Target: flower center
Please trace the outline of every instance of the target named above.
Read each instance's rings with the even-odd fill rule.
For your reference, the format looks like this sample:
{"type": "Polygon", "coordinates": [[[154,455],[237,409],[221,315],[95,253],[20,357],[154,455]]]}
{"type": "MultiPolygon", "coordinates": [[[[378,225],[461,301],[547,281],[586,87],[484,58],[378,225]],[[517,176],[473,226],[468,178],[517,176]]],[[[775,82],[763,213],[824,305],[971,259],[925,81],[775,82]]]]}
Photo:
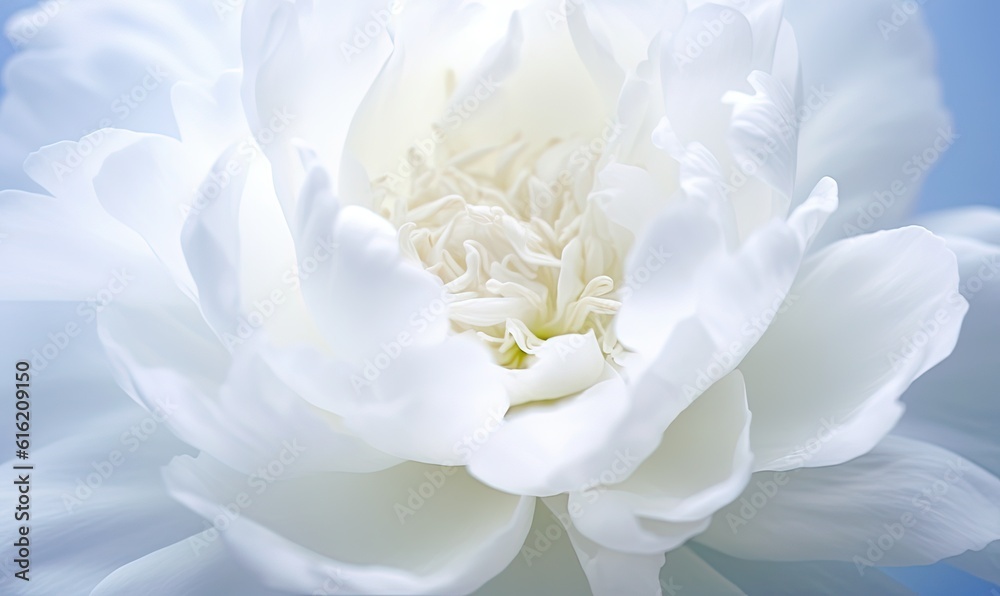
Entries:
{"type": "Polygon", "coordinates": [[[520,369],[547,339],[561,335],[594,332],[605,355],[613,356],[622,350],[611,330],[611,319],[620,306],[614,281],[622,278],[623,258],[612,239],[613,230],[599,207],[587,198],[593,186],[595,164],[602,157],[588,146],[554,140],[535,150],[516,140],[507,144],[453,155],[441,146],[429,157],[412,149],[407,161],[414,166],[411,176],[386,176],[374,181],[377,206],[398,229],[402,254],[441,278],[449,295],[449,316],[454,332],[472,332],[497,351],[499,365],[520,369]]]}

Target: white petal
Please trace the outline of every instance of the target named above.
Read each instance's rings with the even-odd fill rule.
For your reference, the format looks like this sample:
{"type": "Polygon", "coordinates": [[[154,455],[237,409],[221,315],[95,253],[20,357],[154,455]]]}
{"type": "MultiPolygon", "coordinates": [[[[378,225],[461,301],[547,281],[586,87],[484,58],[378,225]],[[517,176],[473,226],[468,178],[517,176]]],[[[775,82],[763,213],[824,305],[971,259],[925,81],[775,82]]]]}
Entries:
{"type": "MultiPolygon", "coordinates": [[[[85,316],[74,303],[40,302],[25,304],[5,302],[0,306],[0,316],[5,322],[5,340],[0,347],[0,357],[4,362],[31,361],[32,418],[30,459],[24,463],[33,464],[31,515],[32,564],[29,584],[13,577],[6,557],[0,585],[26,587],[25,594],[40,594],[86,592],[116,568],[202,528],[200,522],[183,511],[166,493],[159,479],[159,466],[186,448],[163,427],[162,418],[141,409],[117,388],[107,368],[90,314],[92,305],[83,302],[85,316]]],[[[0,490],[4,499],[16,500],[15,485],[8,483],[0,490]]],[[[4,543],[13,543],[14,523],[3,525],[4,543]]],[[[16,462],[6,461],[7,470],[16,462]]]]}
{"type": "Polygon", "coordinates": [[[276,592],[269,590],[250,577],[247,571],[236,563],[226,551],[224,544],[218,537],[216,530],[210,529],[160,549],[121,567],[107,577],[90,592],[91,596],[110,596],[139,593],[149,596],[172,596],[178,594],[192,594],[237,593],[248,596],[279,596],[276,592]]]}
{"type": "MultiPolygon", "coordinates": [[[[220,333],[234,329],[241,311],[241,295],[239,273],[241,263],[239,221],[241,202],[247,180],[247,171],[243,169],[232,176],[220,190],[218,196],[201,209],[193,210],[187,218],[181,232],[181,245],[189,271],[197,288],[200,307],[210,325],[220,333]]],[[[232,147],[219,157],[213,171],[224,171],[227,163],[235,161],[236,147],[232,147]]]]}
{"type": "Polygon", "coordinates": [[[666,206],[668,198],[657,186],[655,180],[649,172],[642,168],[611,162],[598,173],[598,182],[592,196],[597,198],[608,218],[615,223],[629,230],[635,237],[639,237],[646,228],[666,206]]]}
{"type": "MultiPolygon", "coordinates": [[[[143,410],[119,392],[115,394],[117,404],[104,409],[94,387],[80,384],[70,393],[53,394],[47,398],[64,404],[70,396],[94,396],[89,410],[76,418],[76,427],[58,442],[32,450],[28,461],[8,460],[3,465],[8,470],[16,463],[30,463],[36,467],[30,472],[13,471],[14,474],[31,474],[30,521],[31,563],[28,582],[10,577],[19,586],[17,593],[34,595],[87,593],[107,575],[119,567],[202,529],[203,523],[170,498],[160,478],[159,468],[175,455],[184,452],[185,446],[175,439],[152,414],[143,410]]],[[[0,489],[0,497],[13,504],[17,501],[17,486],[8,481],[0,489]]],[[[20,523],[5,523],[2,538],[5,544],[14,544],[20,523]]]]}
{"type": "MultiPolygon", "coordinates": [[[[643,0],[624,4],[606,0],[595,0],[579,5],[586,16],[586,22],[592,31],[591,35],[598,40],[605,51],[612,55],[623,70],[632,73],[649,55],[650,47],[658,37],[671,37],[682,22],[687,10],[687,2],[683,0],[643,0]]],[[[577,12],[571,4],[565,6],[566,16],[559,11],[553,11],[556,23],[560,17],[573,17],[577,12]]]]}
{"type": "Polygon", "coordinates": [[[933,47],[921,13],[910,15],[905,26],[886,31],[897,5],[893,0],[851,0],[830,5],[801,0],[788,0],[785,13],[796,33],[802,65],[804,99],[799,115],[801,125],[797,195],[803,198],[819,176],[835,177],[841,187],[842,207],[821,236],[822,245],[838,238],[897,226],[906,214],[922,182],[924,157],[914,162],[913,157],[927,151],[932,155],[948,143],[948,118],[942,105],[940,86],[934,71],[933,47]]]}
{"type": "Polygon", "coordinates": [[[503,378],[512,407],[531,401],[543,401],[573,395],[589,388],[600,378],[606,361],[592,331],[586,335],[568,334],[547,339],[533,354],[528,368],[503,370],[503,378]]]}
{"type": "Polygon", "coordinates": [[[487,484],[512,493],[546,496],[583,488],[598,483],[600,474],[612,460],[624,458],[632,462],[630,453],[614,452],[619,438],[616,434],[617,425],[628,415],[629,404],[626,387],[621,378],[608,367],[603,380],[580,394],[548,404],[528,406],[524,411],[510,413],[500,427],[464,447],[472,454],[468,466],[471,474],[487,484]]]}
{"type": "Polygon", "coordinates": [[[873,566],[923,565],[970,550],[978,550],[1000,537],[1000,480],[962,457],[926,443],[890,436],[870,453],[840,466],[756,474],[744,496],[717,514],[710,529],[697,540],[734,557],[778,561],[833,560],[853,562],[862,574],[873,566]]]}
{"type": "MultiPolygon", "coordinates": [[[[675,419],[664,433],[660,446],[623,481],[570,494],[569,510],[582,534],[604,546],[625,552],[656,554],[676,548],[708,526],[710,516],[741,493],[752,472],[752,456],[749,449],[750,417],[741,375],[737,371],[716,383],[675,419]]],[[[624,477],[629,470],[624,464],[618,476],[624,477]]]]}
{"type": "Polygon", "coordinates": [[[242,96],[250,127],[255,136],[267,130],[276,115],[288,113],[294,115],[286,130],[264,149],[274,167],[277,193],[286,216],[291,218],[303,178],[293,143],[297,140],[317,151],[324,164],[336,176],[340,169],[344,145],[352,118],[391,51],[390,33],[387,27],[394,17],[386,3],[375,0],[348,3],[287,2],[282,0],[263,0],[247,4],[243,22],[242,39],[244,72],[242,96]]]}
{"type": "Polygon", "coordinates": [[[958,257],[962,293],[970,305],[955,351],[939,365],[918,380],[903,396],[907,411],[895,432],[943,446],[966,457],[996,474],[1000,474],[1000,438],[997,433],[996,422],[1000,409],[996,388],[1000,382],[1000,260],[1000,246],[952,236],[947,245],[958,257]]]}
{"type": "Polygon", "coordinates": [[[342,592],[372,594],[401,593],[439,594],[472,592],[503,570],[519,551],[530,528],[535,499],[504,494],[481,485],[459,468],[434,467],[411,463],[373,474],[324,474],[294,479],[279,476],[269,483],[236,473],[203,455],[197,459],[178,458],[168,467],[165,475],[175,497],[207,518],[224,515],[224,505],[234,501],[240,514],[229,516],[231,524],[221,534],[236,555],[270,587],[301,593],[313,593],[332,579],[342,592]]]}
{"type": "MultiPolygon", "coordinates": [[[[928,214],[920,221],[930,229],[945,236],[949,247],[958,257],[962,293],[970,305],[955,351],[939,365],[917,380],[902,397],[907,409],[895,433],[928,441],[952,450],[996,475],[1000,474],[1000,445],[995,426],[998,401],[992,388],[998,385],[997,374],[1000,369],[997,322],[1000,309],[1000,210],[982,207],[971,207],[928,214]]],[[[1000,542],[995,542],[982,551],[967,553],[947,561],[951,565],[1000,585],[1000,542]]]]}
{"type": "Polygon", "coordinates": [[[239,8],[230,8],[221,15],[214,3],[186,0],[144,8],[126,0],[113,0],[99,3],[64,3],[40,6],[15,16],[7,25],[7,37],[23,50],[8,62],[6,80],[8,90],[0,110],[0,136],[3,188],[30,188],[19,166],[27,154],[41,146],[64,140],[74,140],[94,130],[111,127],[166,134],[177,134],[170,102],[170,87],[179,80],[214,80],[223,69],[239,67],[239,8]],[[142,35],[123,34],[122,23],[127,23],[142,35]],[[72,109],[66,109],[65,98],[72,98],[72,109]]]}
{"type": "Polygon", "coordinates": [[[395,464],[397,460],[374,449],[342,429],[337,419],[306,402],[275,375],[261,357],[260,341],[241,341],[232,357],[201,318],[195,306],[170,288],[161,291],[159,304],[122,299],[100,314],[101,336],[120,385],[151,410],[158,406],[170,408],[166,423],[183,441],[210,453],[236,468],[248,471],[267,465],[292,446],[303,452],[294,465],[296,473],[314,470],[377,470],[395,464]]]}
{"type": "Polygon", "coordinates": [[[730,241],[720,217],[712,213],[711,202],[688,201],[669,208],[650,227],[632,252],[628,269],[633,279],[648,279],[632,288],[615,320],[618,336],[623,344],[648,358],[654,358],[678,323],[697,315],[719,342],[720,350],[741,337],[741,328],[764,312],[776,299],[780,303],[789,288],[806,249],[826,218],[836,207],[836,184],[826,179],[817,186],[812,197],[785,222],[775,221],[756,233],[739,249],[731,255],[727,247],[730,241]],[[650,255],[663,255],[658,269],[652,271],[647,262],[650,255]]]}
{"type": "Polygon", "coordinates": [[[505,570],[476,592],[476,596],[503,596],[520,593],[529,594],[587,594],[589,590],[588,581],[574,548],[567,536],[566,521],[537,499],[530,531],[518,555],[505,570]]]}
{"type": "MultiPolygon", "coordinates": [[[[129,276],[143,267],[157,264],[148,249],[130,230],[111,218],[97,206],[84,200],[69,200],[11,190],[0,192],[0,219],[3,223],[0,233],[0,296],[7,300],[90,300],[98,304],[97,295],[111,284],[117,289],[122,285],[114,282],[116,274],[129,276]]],[[[89,311],[93,308],[84,303],[83,309],[89,311]]]]}
{"type": "Polygon", "coordinates": [[[500,376],[501,369],[493,364],[491,356],[481,343],[471,337],[459,336],[433,347],[405,349],[383,369],[375,368],[370,377],[352,377],[353,396],[331,396],[338,402],[330,408],[343,416],[346,428],[378,449],[408,460],[445,465],[461,465],[467,462],[476,446],[505,424],[504,417],[510,404],[500,376]]]}
{"type": "MultiPolygon", "coordinates": [[[[0,320],[4,321],[4,341],[0,343],[0,359],[13,365],[26,360],[30,365],[29,377],[32,385],[30,393],[54,397],[33,401],[32,415],[46,422],[31,426],[31,444],[38,449],[80,432],[80,421],[95,413],[113,411],[128,404],[128,399],[118,388],[103,355],[96,331],[96,312],[90,304],[47,301],[27,302],[0,301],[0,320]],[[65,399],[58,396],[79,396],[75,399],[65,399]]],[[[12,399],[8,409],[13,420],[15,404],[12,399]]]]}
{"type": "MultiPolygon", "coordinates": [[[[621,457],[643,459],[655,450],[663,430],[697,395],[733,369],[744,352],[752,345],[741,335],[745,324],[783,298],[809,241],[809,235],[835,204],[835,185],[826,182],[818,187],[816,196],[786,223],[778,221],[752,238],[744,249],[731,258],[722,248],[709,247],[718,257],[713,267],[701,268],[702,262],[662,258],[653,278],[633,290],[618,318],[622,317],[632,300],[647,308],[634,310],[630,327],[618,335],[627,347],[641,340],[652,360],[625,370],[636,377],[628,397],[620,380],[605,381],[578,396],[544,408],[531,408],[509,419],[477,450],[470,464],[470,471],[488,484],[519,493],[545,496],[594,486],[621,457]],[[699,313],[685,312],[664,316],[664,297],[677,295],[674,290],[689,292],[682,300],[696,304],[699,313]],[[680,284],[696,275],[702,280],[704,294],[695,300],[689,287],[680,284]],[[737,342],[740,348],[721,366],[717,361],[717,355],[737,342]],[[754,296],[756,303],[748,305],[747,296],[754,296]],[[782,260],[777,268],[771,259],[782,260]]],[[[678,235],[687,239],[692,222],[706,221],[700,229],[713,230],[713,216],[691,203],[665,215],[659,230],[655,224],[634,260],[643,267],[643,256],[669,255],[678,235]]],[[[685,246],[678,246],[678,259],[687,254],[685,246]]],[[[715,242],[722,244],[721,232],[715,232],[715,242]]]]}
{"type": "Polygon", "coordinates": [[[206,84],[199,84],[187,81],[178,83],[171,88],[171,99],[181,141],[192,151],[202,152],[201,160],[211,162],[232,144],[242,142],[242,154],[255,153],[258,146],[267,144],[262,141],[274,139],[266,137],[258,141],[252,134],[241,101],[242,71],[230,70],[222,73],[217,79],[206,84]]]}
{"type": "Polygon", "coordinates": [[[104,133],[125,146],[105,160],[100,172],[92,181],[95,193],[108,213],[140,234],[170,272],[178,286],[191,296],[197,296],[194,282],[188,269],[181,242],[181,232],[187,216],[186,208],[191,205],[198,194],[198,187],[211,168],[211,164],[195,164],[184,150],[181,143],[169,137],[154,135],[141,135],[127,131],[111,130],[104,133]],[[143,197],[142,201],[135,201],[137,193],[143,197]]]}
{"type": "Polygon", "coordinates": [[[749,83],[754,87],[755,95],[731,92],[723,100],[734,104],[730,133],[730,146],[736,161],[745,172],[752,172],[788,201],[792,198],[795,180],[798,145],[798,123],[795,116],[796,108],[793,97],[794,89],[788,89],[776,78],[766,72],[754,71],[749,76],[749,83]],[[759,164],[756,169],[749,164],[759,164]]]}
{"type": "Polygon", "coordinates": [[[746,80],[752,69],[753,51],[753,32],[749,22],[743,13],[715,4],[703,4],[689,12],[673,38],[664,42],[660,61],[666,115],[676,128],[678,136],[685,145],[694,141],[704,143],[715,156],[727,155],[726,135],[732,108],[720,101],[726,92],[746,88],[746,80]],[[723,22],[724,13],[726,23],[712,43],[704,46],[697,41],[699,35],[723,22]]]}
{"type": "Polygon", "coordinates": [[[612,550],[593,542],[579,532],[572,522],[573,516],[564,497],[553,497],[544,500],[545,504],[549,507],[563,526],[585,572],[594,596],[609,596],[623,593],[641,595],[657,596],[661,595],[660,571],[664,563],[664,555],[662,551],[649,554],[635,554],[612,550]]]}
{"type": "Polygon", "coordinates": [[[754,421],[751,430],[751,443],[758,469],[788,470],[803,465],[834,465],[861,455],[879,442],[898,420],[903,410],[897,399],[913,380],[947,356],[955,345],[967,304],[957,292],[958,278],[954,255],[944,247],[944,242],[923,229],[914,227],[859,237],[831,245],[804,264],[786,303],[758,343],[741,364],[754,421]]]}
{"type": "Polygon", "coordinates": [[[323,257],[314,259],[309,270],[301,273],[303,294],[335,357],[364,366],[364,361],[382,354],[389,343],[431,345],[443,341],[448,325],[443,287],[440,280],[403,260],[395,231],[389,223],[371,211],[355,206],[343,207],[331,191],[329,175],[313,161],[297,207],[295,238],[299,258],[303,260],[320,250],[323,257]]]}

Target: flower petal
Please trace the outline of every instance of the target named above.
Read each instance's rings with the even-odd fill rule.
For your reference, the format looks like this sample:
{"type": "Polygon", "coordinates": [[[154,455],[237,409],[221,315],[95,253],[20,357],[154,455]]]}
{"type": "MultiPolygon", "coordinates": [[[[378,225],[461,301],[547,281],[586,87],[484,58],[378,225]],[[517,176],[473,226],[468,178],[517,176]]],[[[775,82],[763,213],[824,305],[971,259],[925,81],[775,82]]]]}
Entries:
{"type": "Polygon", "coordinates": [[[310,269],[301,274],[303,295],[334,357],[364,365],[364,360],[382,354],[384,346],[393,342],[433,345],[443,340],[448,326],[443,287],[439,279],[405,261],[401,256],[395,231],[389,223],[371,211],[355,206],[343,207],[332,191],[330,178],[313,156],[306,156],[310,171],[300,194],[294,231],[297,252],[302,260],[322,249],[322,258],[314,259],[310,269]]]}
{"type": "Polygon", "coordinates": [[[160,303],[138,302],[123,298],[102,312],[99,318],[100,334],[120,385],[135,399],[152,409],[164,401],[174,406],[166,425],[185,442],[208,452],[239,470],[251,471],[272,461],[297,437],[304,444],[302,456],[296,460],[296,471],[321,470],[371,471],[394,465],[398,460],[376,450],[341,428],[336,418],[310,405],[275,374],[263,359],[262,339],[242,340],[232,356],[200,316],[196,306],[170,287],[160,291],[160,303]]]}
{"type": "Polygon", "coordinates": [[[742,247],[731,253],[727,246],[732,242],[720,217],[713,213],[712,203],[693,200],[669,207],[650,227],[632,250],[628,270],[631,279],[646,279],[631,288],[615,321],[618,336],[624,345],[652,360],[679,323],[697,315],[718,340],[720,349],[737,339],[745,323],[759,317],[776,299],[780,302],[791,285],[806,249],[826,218],[836,207],[837,184],[825,179],[816,188],[810,200],[804,204],[785,222],[776,221],[755,233],[742,247]],[[655,271],[647,264],[649,255],[666,255],[655,271]]]}
{"type": "MultiPolygon", "coordinates": [[[[734,372],[716,383],[675,419],[667,429],[657,450],[621,482],[570,494],[569,505],[575,524],[583,535],[606,547],[629,553],[656,554],[676,548],[707,527],[712,513],[738,497],[750,477],[753,459],[749,449],[750,416],[741,374],[734,372]]],[[[625,477],[626,467],[618,476],[625,477]]]]}
{"type": "Polygon", "coordinates": [[[631,318],[619,327],[618,336],[626,347],[639,347],[640,362],[625,369],[635,380],[628,396],[623,381],[613,377],[574,397],[545,408],[532,408],[509,418],[475,453],[470,463],[470,473],[493,486],[518,493],[545,496],[592,487],[625,454],[640,461],[655,450],[663,430],[699,393],[734,369],[743,353],[753,345],[742,335],[744,325],[781,301],[815,230],[835,205],[836,185],[829,181],[819,184],[815,196],[786,222],[776,221],[753,237],[733,257],[728,254],[719,224],[707,206],[693,200],[665,213],[633,251],[632,271],[645,266],[644,257],[662,255],[656,272],[632,290],[615,322],[631,308],[631,318]],[[678,238],[698,241],[699,235],[689,233],[694,223],[705,222],[697,229],[709,231],[714,239],[707,243],[708,267],[703,260],[686,258],[688,248],[678,238]],[[739,348],[722,367],[716,362],[718,354],[738,341],[739,348]],[[664,300],[683,292],[678,309],[668,308],[664,300]],[[670,257],[676,245],[677,260],[670,257]]]}
{"type": "Polygon", "coordinates": [[[96,194],[107,212],[142,236],[174,278],[179,287],[191,296],[197,296],[197,291],[183,253],[181,241],[181,232],[186,219],[185,207],[191,204],[197,195],[199,185],[208,174],[211,164],[194,164],[179,141],[172,138],[158,135],[143,135],[121,130],[111,130],[103,133],[113,137],[114,142],[124,144],[123,148],[108,156],[93,183],[96,194]],[[145,198],[142,202],[134,201],[137,192],[145,198]]]}
{"type": "Polygon", "coordinates": [[[549,496],[599,483],[598,475],[605,469],[605,460],[625,458],[631,460],[630,454],[614,455],[614,446],[617,440],[615,423],[627,415],[629,406],[626,386],[617,373],[608,367],[601,381],[578,395],[560,400],[550,405],[530,405],[523,411],[508,414],[501,426],[465,447],[471,454],[468,466],[470,474],[490,485],[512,493],[542,496],[549,496]]]}
{"type": "Polygon", "coordinates": [[[758,473],[742,497],[716,515],[711,527],[696,540],[724,553],[742,558],[778,561],[828,560],[853,562],[861,575],[873,566],[923,565],[970,550],[978,550],[1000,537],[1000,480],[972,463],[948,451],[919,441],[890,436],[871,452],[843,465],[821,468],[803,468],[790,472],[758,473]]]}
{"type": "Polygon", "coordinates": [[[505,570],[476,592],[475,596],[504,596],[518,593],[565,594],[587,594],[589,589],[588,581],[573,546],[567,537],[564,522],[546,505],[536,499],[535,511],[529,533],[518,555],[505,570]]]}
{"type": "Polygon", "coordinates": [[[288,2],[283,0],[262,0],[247,4],[243,21],[242,40],[244,73],[242,95],[251,130],[256,137],[268,128],[270,119],[276,114],[287,112],[295,115],[286,132],[264,149],[274,167],[275,187],[284,212],[290,220],[302,180],[293,140],[298,140],[318,153],[324,164],[336,176],[340,170],[344,146],[351,120],[392,49],[388,26],[396,10],[377,0],[343,3],[288,2]]]}
{"type": "Polygon", "coordinates": [[[817,466],[838,464],[858,456],[875,446],[897,421],[903,410],[897,399],[913,380],[946,357],[954,347],[968,303],[957,294],[958,278],[954,255],[945,248],[944,241],[921,228],[913,227],[859,237],[834,244],[805,263],[783,309],[739,367],[746,379],[748,399],[754,418],[750,439],[758,469],[788,470],[802,465],[817,466]],[[802,329],[809,329],[813,339],[803,343],[802,329]]]}
{"type": "Polygon", "coordinates": [[[664,555],[662,551],[649,554],[635,554],[612,550],[595,543],[579,532],[574,524],[570,522],[572,515],[565,497],[544,498],[545,505],[550,508],[564,526],[565,531],[575,550],[589,582],[592,593],[596,596],[609,596],[623,593],[657,595],[661,595],[660,571],[664,563],[664,555]]]}
{"type": "Polygon", "coordinates": [[[373,379],[352,377],[356,391],[353,400],[342,395],[332,396],[333,410],[343,416],[345,427],[381,451],[409,460],[442,465],[461,465],[467,463],[475,447],[503,426],[509,400],[500,377],[500,369],[494,365],[488,351],[475,339],[459,336],[433,347],[403,349],[386,367],[372,372],[373,379]]]}
{"type": "Polygon", "coordinates": [[[920,13],[911,15],[903,28],[890,25],[897,4],[892,0],[851,0],[830,5],[801,0],[787,0],[785,16],[795,30],[801,61],[805,100],[799,115],[801,122],[797,195],[803,198],[819,176],[833,176],[841,186],[842,207],[820,237],[820,247],[838,238],[898,226],[910,207],[926,172],[924,158],[913,159],[915,155],[937,153],[949,143],[949,119],[943,107],[939,83],[935,73],[932,43],[920,13]],[[845,130],[844,121],[853,123],[845,130]]]}
{"type": "Polygon", "coordinates": [[[727,155],[726,135],[732,111],[731,107],[719,101],[727,91],[745,89],[745,82],[752,69],[754,36],[750,23],[743,13],[720,5],[707,3],[690,10],[673,38],[664,41],[660,58],[661,76],[667,118],[674,124],[678,136],[685,145],[695,141],[702,143],[716,156],[727,155]],[[715,29],[717,23],[721,30],[707,47],[697,42],[698,36],[715,29]],[[694,45],[698,52],[693,58],[689,45],[694,45]]]}
{"type": "Polygon", "coordinates": [[[448,468],[409,463],[381,472],[366,474],[324,474],[301,478],[276,477],[271,482],[245,477],[202,455],[198,459],[178,458],[164,472],[175,497],[205,517],[225,516],[225,506],[233,502],[240,513],[229,516],[230,526],[221,534],[237,557],[271,587],[301,593],[314,593],[332,580],[341,592],[362,594],[411,593],[417,594],[464,593],[474,591],[500,572],[515,558],[530,528],[535,499],[499,493],[476,482],[460,468],[448,468]]]}
{"type": "Polygon", "coordinates": [[[217,530],[210,529],[186,539],[162,548],[122,566],[106,577],[90,592],[90,596],[110,596],[139,593],[149,596],[172,596],[178,594],[237,593],[248,596],[279,596],[278,592],[267,589],[248,575],[245,569],[238,565],[226,551],[224,544],[217,539],[217,530]]]}
{"type": "MultiPolygon", "coordinates": [[[[946,237],[948,248],[957,254],[961,279],[961,292],[970,305],[955,351],[939,365],[920,378],[902,397],[908,409],[895,432],[914,438],[935,443],[958,453],[996,474],[1000,474],[1000,438],[997,434],[996,425],[1000,404],[995,388],[1000,384],[1000,255],[1000,245],[961,236],[950,235],[946,237]]],[[[1000,223],[998,211],[973,210],[965,216],[949,214],[938,217],[935,231],[945,234],[968,232],[987,240],[995,238],[1000,241],[1000,225],[989,226],[991,214],[994,222],[1000,223]]]]}
{"type": "MultiPolygon", "coordinates": [[[[62,440],[31,450],[29,463],[36,467],[33,472],[18,472],[31,475],[30,531],[31,563],[27,582],[11,577],[8,581],[18,584],[17,593],[28,594],[87,593],[107,575],[122,565],[198,531],[203,524],[168,496],[159,476],[159,467],[175,455],[184,452],[185,447],[164,429],[159,417],[145,411],[119,392],[115,393],[115,403],[105,408],[100,402],[100,392],[108,389],[82,383],[83,379],[77,377],[76,395],[94,397],[89,408],[75,419],[76,424],[62,440]]],[[[2,540],[7,544],[16,543],[19,524],[4,524],[2,540]]],[[[17,501],[17,486],[8,482],[0,490],[0,497],[12,503],[17,501]]],[[[5,467],[26,462],[7,460],[5,467]]],[[[12,574],[5,562],[4,575],[12,574]]]]}
{"type": "MultiPolygon", "coordinates": [[[[104,290],[117,273],[127,276],[145,266],[157,264],[147,247],[125,227],[94,205],[84,200],[70,200],[11,190],[0,192],[0,210],[3,226],[0,236],[0,297],[6,300],[95,300],[99,291],[104,290]],[[87,255],[86,260],[78,259],[83,254],[87,255]]],[[[91,310],[85,304],[83,310],[91,310]]]]}
{"type": "Polygon", "coordinates": [[[238,33],[241,9],[224,5],[226,11],[220,14],[217,3],[185,0],[144,8],[126,0],[113,0],[99,3],[63,3],[41,6],[18,14],[7,25],[8,38],[22,50],[7,63],[6,81],[8,91],[0,108],[0,176],[3,188],[33,189],[19,167],[26,155],[41,146],[68,139],[74,140],[94,130],[111,127],[163,134],[177,134],[170,102],[170,88],[176,81],[212,81],[226,68],[236,68],[240,65],[238,33]],[[73,109],[66,109],[65,98],[73,98],[73,109]],[[122,30],[122,23],[135,29],[122,30]]]}
{"type": "Polygon", "coordinates": [[[532,355],[529,368],[503,370],[503,378],[512,406],[534,401],[544,401],[576,394],[587,389],[600,379],[605,363],[605,358],[592,331],[586,335],[568,334],[547,339],[532,355]]]}

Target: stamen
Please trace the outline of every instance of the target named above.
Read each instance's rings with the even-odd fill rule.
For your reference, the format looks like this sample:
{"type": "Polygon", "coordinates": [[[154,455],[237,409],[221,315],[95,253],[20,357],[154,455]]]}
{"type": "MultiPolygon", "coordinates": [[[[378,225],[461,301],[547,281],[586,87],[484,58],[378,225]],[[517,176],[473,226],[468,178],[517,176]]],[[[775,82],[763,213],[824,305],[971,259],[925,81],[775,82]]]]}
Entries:
{"type": "Polygon", "coordinates": [[[451,296],[449,315],[455,333],[471,331],[496,352],[498,364],[516,369],[526,364],[547,339],[561,335],[594,332],[604,353],[611,357],[623,352],[612,331],[611,319],[620,307],[614,279],[620,274],[624,254],[619,254],[607,234],[602,212],[576,190],[586,184],[565,184],[566,174],[593,176],[593,172],[569,167],[573,149],[567,143],[554,140],[533,155],[524,141],[516,140],[508,144],[466,151],[446,159],[437,154],[438,167],[429,159],[403,184],[389,185],[387,180],[375,181],[383,210],[398,227],[401,253],[441,278],[451,296]],[[546,164],[563,163],[564,169],[551,181],[529,165],[544,160],[546,164]],[[515,163],[522,169],[512,176],[515,163]]]}

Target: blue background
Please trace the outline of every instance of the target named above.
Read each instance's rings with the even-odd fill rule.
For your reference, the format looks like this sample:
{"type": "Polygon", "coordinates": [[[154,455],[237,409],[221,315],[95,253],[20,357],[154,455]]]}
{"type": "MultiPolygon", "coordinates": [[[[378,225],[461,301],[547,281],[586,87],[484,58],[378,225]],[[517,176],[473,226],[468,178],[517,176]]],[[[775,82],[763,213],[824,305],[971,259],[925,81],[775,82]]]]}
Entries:
{"type": "MultiPolygon", "coordinates": [[[[938,72],[943,84],[946,104],[952,112],[960,138],[938,163],[928,178],[919,202],[919,210],[924,212],[970,204],[984,204],[1000,207],[1000,192],[995,175],[1000,172],[1000,35],[996,27],[1000,22],[1000,3],[995,0],[926,0],[923,6],[924,16],[934,35],[938,52],[938,72]]],[[[993,592],[994,587],[943,564],[926,567],[883,570],[921,595],[974,595],[991,596],[1000,594],[1000,588],[993,592]]],[[[34,4],[33,0],[4,0],[4,6],[0,7],[0,22],[19,9],[34,4]]],[[[13,50],[6,38],[0,35],[0,62],[5,62],[13,50]]],[[[4,92],[0,82],[0,98],[4,92]]]]}

